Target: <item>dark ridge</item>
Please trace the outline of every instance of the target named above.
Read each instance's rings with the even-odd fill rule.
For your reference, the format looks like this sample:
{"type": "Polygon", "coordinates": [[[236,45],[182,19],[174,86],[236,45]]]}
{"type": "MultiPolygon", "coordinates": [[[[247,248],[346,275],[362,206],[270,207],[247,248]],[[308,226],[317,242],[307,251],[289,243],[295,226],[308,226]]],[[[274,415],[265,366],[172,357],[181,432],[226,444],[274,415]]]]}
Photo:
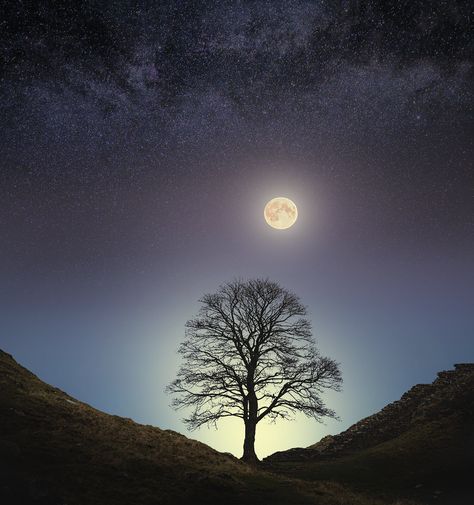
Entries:
{"type": "Polygon", "coordinates": [[[369,448],[398,437],[408,431],[421,424],[442,418],[446,418],[455,413],[472,413],[474,404],[474,363],[454,364],[454,370],[442,371],[437,374],[437,379],[431,384],[419,384],[414,386],[398,400],[387,405],[380,411],[359,421],[341,433],[334,436],[328,435],[315,444],[306,448],[297,448],[275,453],[266,458],[266,462],[287,461],[295,461],[315,459],[327,459],[349,454],[369,448]]]}

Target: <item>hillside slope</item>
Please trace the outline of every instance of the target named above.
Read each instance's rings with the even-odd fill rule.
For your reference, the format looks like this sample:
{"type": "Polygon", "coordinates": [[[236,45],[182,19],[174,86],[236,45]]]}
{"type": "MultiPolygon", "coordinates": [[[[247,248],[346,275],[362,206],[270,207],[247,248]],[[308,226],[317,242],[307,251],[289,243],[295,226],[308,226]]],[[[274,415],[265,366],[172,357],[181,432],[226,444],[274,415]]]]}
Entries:
{"type": "Polygon", "coordinates": [[[380,505],[384,503],[344,489],[338,484],[304,482],[278,476],[249,467],[232,456],[220,453],[205,445],[177,433],[135,423],[131,420],[105,414],[46,384],[15,362],[11,356],[0,350],[0,504],[5,505],[21,504],[66,505],[138,505],[218,503],[301,504],[337,505],[380,505]]]}
{"type": "Polygon", "coordinates": [[[439,373],[434,383],[414,386],[397,401],[388,405],[379,412],[360,421],[338,435],[325,437],[319,442],[307,448],[300,448],[276,453],[265,459],[266,466],[271,470],[309,480],[327,479],[340,482],[355,489],[371,490],[381,496],[393,494],[453,505],[471,503],[472,493],[471,475],[474,462],[474,364],[457,364],[454,370],[439,373]]]}

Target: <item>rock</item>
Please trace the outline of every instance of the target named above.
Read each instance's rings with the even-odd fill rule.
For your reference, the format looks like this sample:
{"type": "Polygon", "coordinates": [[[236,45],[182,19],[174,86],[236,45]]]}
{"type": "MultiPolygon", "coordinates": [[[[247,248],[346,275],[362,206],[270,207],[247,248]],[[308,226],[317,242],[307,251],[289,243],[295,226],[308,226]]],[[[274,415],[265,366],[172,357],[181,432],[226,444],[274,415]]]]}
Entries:
{"type": "Polygon", "coordinates": [[[469,410],[474,401],[474,363],[463,363],[454,365],[454,370],[442,371],[438,373],[435,381],[431,384],[418,384],[402,395],[400,399],[386,406],[377,413],[365,418],[353,425],[343,432],[334,436],[329,435],[323,438],[317,443],[305,449],[291,449],[287,451],[282,451],[265,458],[265,462],[280,461],[302,461],[310,459],[323,459],[356,452],[360,450],[374,446],[397,437],[418,425],[457,412],[469,410]]]}

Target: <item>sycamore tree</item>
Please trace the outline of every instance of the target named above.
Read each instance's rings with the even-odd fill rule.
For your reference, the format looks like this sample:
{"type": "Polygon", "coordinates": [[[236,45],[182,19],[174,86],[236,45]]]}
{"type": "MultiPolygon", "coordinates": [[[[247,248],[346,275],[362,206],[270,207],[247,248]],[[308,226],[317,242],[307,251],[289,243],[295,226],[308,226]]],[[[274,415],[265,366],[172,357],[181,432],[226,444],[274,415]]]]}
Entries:
{"type": "Polygon", "coordinates": [[[298,412],[319,420],[324,417],[336,417],[335,412],[326,406],[321,396],[324,390],[340,390],[342,381],[339,365],[332,359],[321,356],[316,347],[306,309],[297,296],[268,279],[256,279],[247,281],[236,280],[220,286],[216,293],[204,295],[200,300],[201,306],[197,316],[186,323],[186,336],[179,348],[183,361],[176,378],[166,389],[173,397],[172,406],[177,409],[186,409],[190,413],[184,420],[188,428],[193,430],[203,425],[215,424],[220,418],[235,417],[242,419],[245,429],[242,459],[250,463],[258,462],[254,447],[257,424],[264,419],[288,419],[298,412]]]}

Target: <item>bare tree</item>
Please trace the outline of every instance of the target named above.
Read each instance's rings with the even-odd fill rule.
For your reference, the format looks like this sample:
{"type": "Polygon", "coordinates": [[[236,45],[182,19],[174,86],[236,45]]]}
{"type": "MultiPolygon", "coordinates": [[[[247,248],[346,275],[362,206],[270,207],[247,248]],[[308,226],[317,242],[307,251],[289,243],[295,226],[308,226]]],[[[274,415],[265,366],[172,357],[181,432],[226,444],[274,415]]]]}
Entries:
{"type": "Polygon", "coordinates": [[[331,359],[320,355],[312,338],[310,322],[305,317],[308,312],[297,296],[267,279],[257,279],[244,282],[239,280],[223,284],[215,294],[207,294],[201,298],[201,307],[197,316],[186,323],[186,337],[178,350],[184,360],[175,380],[167,387],[167,391],[175,396],[171,405],[177,409],[189,407],[193,410],[184,421],[191,431],[205,424],[215,424],[220,418],[237,417],[243,420],[245,427],[245,435],[242,460],[253,463],[258,462],[254,447],[257,424],[263,419],[289,418],[298,411],[318,420],[323,417],[336,417],[334,411],[326,407],[320,396],[324,389],[340,390],[342,380],[338,364],[331,359]]]}

